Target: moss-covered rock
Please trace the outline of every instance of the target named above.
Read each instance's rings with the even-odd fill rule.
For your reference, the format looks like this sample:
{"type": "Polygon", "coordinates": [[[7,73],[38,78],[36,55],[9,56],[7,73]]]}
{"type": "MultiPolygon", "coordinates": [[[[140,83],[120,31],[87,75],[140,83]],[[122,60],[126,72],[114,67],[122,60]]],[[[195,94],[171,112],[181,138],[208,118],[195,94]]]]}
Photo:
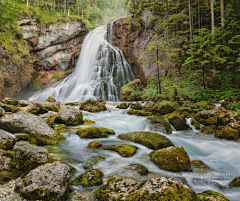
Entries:
{"type": "Polygon", "coordinates": [[[216,132],[215,135],[215,137],[228,140],[232,140],[237,141],[239,138],[239,131],[230,127],[227,127],[223,128],[220,132],[216,132]]]}
{"type": "Polygon", "coordinates": [[[71,106],[65,106],[58,112],[58,116],[56,117],[55,122],[60,124],[64,124],[68,126],[74,126],[81,125],[83,122],[83,116],[82,112],[75,108],[71,106]]]}
{"type": "Polygon", "coordinates": [[[218,119],[217,117],[211,117],[207,119],[206,120],[206,124],[209,125],[217,125],[218,119]]]}
{"type": "Polygon", "coordinates": [[[140,80],[141,79],[137,79],[135,80],[131,82],[130,82],[126,85],[121,88],[121,99],[124,101],[138,101],[142,100],[142,97],[138,94],[134,92],[137,91],[141,91],[143,88],[144,87],[140,80]]]}
{"type": "Polygon", "coordinates": [[[156,114],[164,115],[174,112],[176,110],[174,106],[174,103],[170,101],[164,101],[156,103],[153,109],[153,113],[156,114]]]}
{"type": "Polygon", "coordinates": [[[138,112],[137,116],[152,116],[152,112],[148,112],[140,110],[138,110],[138,112]]]}
{"type": "Polygon", "coordinates": [[[51,127],[55,120],[57,116],[57,113],[52,111],[48,111],[50,112],[40,115],[40,117],[51,127]]]}
{"type": "Polygon", "coordinates": [[[167,134],[171,134],[172,132],[171,126],[163,117],[159,116],[155,116],[148,118],[151,122],[152,124],[156,124],[162,126],[163,126],[166,131],[167,134]]]}
{"type": "Polygon", "coordinates": [[[193,168],[196,172],[206,172],[210,170],[209,166],[206,165],[203,161],[199,160],[193,160],[192,159],[191,164],[193,168]]]}
{"type": "Polygon", "coordinates": [[[2,101],[2,103],[9,105],[14,105],[15,106],[19,105],[19,101],[13,98],[9,97],[5,97],[2,101]]]}
{"type": "Polygon", "coordinates": [[[93,170],[88,171],[81,175],[79,177],[72,181],[72,184],[75,185],[80,185],[84,187],[90,187],[100,185],[102,184],[102,180],[103,174],[100,170],[96,169],[91,169],[93,170]]]}
{"type": "Polygon", "coordinates": [[[80,105],[80,102],[67,102],[69,103],[65,103],[65,105],[73,106],[77,106],[80,105]]]}
{"type": "Polygon", "coordinates": [[[129,106],[130,105],[126,103],[122,103],[117,106],[116,107],[116,108],[121,109],[127,109],[129,106]]]}
{"type": "Polygon", "coordinates": [[[128,109],[127,114],[132,115],[138,115],[139,111],[137,110],[129,110],[128,109]]]}
{"type": "Polygon", "coordinates": [[[49,96],[46,100],[45,102],[56,102],[56,99],[52,98],[54,97],[49,96]]]}
{"type": "Polygon", "coordinates": [[[151,149],[157,150],[158,149],[165,148],[170,146],[174,146],[172,142],[169,139],[162,135],[157,133],[151,132],[142,131],[138,132],[133,132],[119,135],[118,138],[123,140],[130,141],[141,144],[151,149]]]}
{"type": "Polygon", "coordinates": [[[118,153],[123,157],[130,157],[134,155],[137,151],[137,148],[135,146],[129,145],[113,145],[109,146],[103,147],[101,148],[105,150],[110,150],[114,151],[118,153]]]}
{"type": "Polygon", "coordinates": [[[83,121],[83,125],[87,125],[97,123],[95,121],[87,119],[84,119],[83,121]]]}
{"type": "Polygon", "coordinates": [[[228,187],[232,188],[233,187],[240,187],[240,177],[237,177],[233,179],[228,185],[228,187]]]}
{"type": "Polygon", "coordinates": [[[129,165],[125,167],[126,170],[131,171],[135,171],[142,176],[143,175],[147,175],[148,173],[148,169],[142,165],[138,164],[131,164],[133,165],[129,165]]]}
{"type": "Polygon", "coordinates": [[[95,141],[91,142],[90,142],[87,147],[88,148],[92,149],[96,149],[102,147],[102,143],[95,141]]]}
{"type": "Polygon", "coordinates": [[[189,124],[188,126],[186,120],[184,116],[177,113],[178,112],[174,112],[169,114],[168,114],[164,116],[164,117],[168,119],[170,124],[172,124],[177,131],[182,130],[186,130],[190,129],[189,126],[189,124]]]}
{"type": "Polygon", "coordinates": [[[150,153],[150,159],[161,169],[173,172],[187,171],[191,171],[190,159],[183,147],[168,147],[166,148],[157,150],[150,153]]]}
{"type": "Polygon", "coordinates": [[[154,104],[149,102],[147,102],[144,106],[144,110],[148,112],[153,112],[154,106],[154,104]]]}
{"type": "Polygon", "coordinates": [[[14,106],[16,105],[11,105],[5,104],[0,102],[0,107],[1,107],[6,111],[4,112],[8,112],[15,113],[19,111],[21,107],[20,105],[14,106]]]}
{"type": "Polygon", "coordinates": [[[15,136],[12,134],[6,131],[0,129],[0,149],[4,149],[7,150],[12,149],[16,141],[15,136]]]}
{"type": "Polygon", "coordinates": [[[86,138],[90,139],[99,138],[106,138],[110,135],[115,135],[115,132],[113,130],[105,128],[94,127],[83,129],[77,132],[79,133],[77,133],[80,137],[81,138],[86,138]]]}
{"type": "Polygon", "coordinates": [[[61,108],[61,102],[57,101],[59,102],[45,102],[41,104],[42,107],[40,111],[38,112],[41,114],[47,113],[48,111],[59,112],[59,111],[61,108]]]}
{"type": "Polygon", "coordinates": [[[201,201],[229,201],[225,196],[217,192],[210,190],[206,191],[205,191],[201,193],[198,193],[197,195],[200,200],[201,201]]]}
{"type": "Polygon", "coordinates": [[[61,131],[67,129],[67,126],[64,124],[55,124],[57,125],[53,125],[54,130],[57,131],[61,131]]]}
{"type": "Polygon", "coordinates": [[[158,177],[150,180],[138,181],[133,179],[127,178],[122,178],[118,176],[114,175],[108,179],[107,184],[103,186],[96,190],[94,196],[97,200],[102,201],[119,201],[123,200],[128,201],[156,201],[154,200],[168,201],[173,200],[198,201],[198,199],[195,192],[185,185],[177,181],[163,177],[158,177]]]}
{"type": "Polygon", "coordinates": [[[24,133],[15,133],[14,135],[16,139],[17,143],[19,141],[28,141],[29,135],[24,133]]]}
{"type": "Polygon", "coordinates": [[[194,126],[196,130],[201,130],[201,124],[199,123],[194,119],[192,119],[191,125],[194,126]]]}
{"type": "Polygon", "coordinates": [[[134,103],[130,106],[131,109],[136,110],[142,110],[143,109],[142,105],[138,102],[134,103]]]}
{"type": "Polygon", "coordinates": [[[100,102],[97,100],[90,99],[84,102],[80,103],[80,110],[84,110],[90,112],[95,113],[103,111],[106,111],[107,109],[106,105],[104,104],[106,103],[100,102]]]}
{"type": "Polygon", "coordinates": [[[212,127],[210,126],[204,126],[206,127],[202,127],[201,132],[205,134],[214,134],[214,131],[212,127]]]}
{"type": "Polygon", "coordinates": [[[102,155],[101,155],[94,157],[90,160],[85,163],[84,163],[83,167],[86,169],[90,169],[93,168],[93,167],[96,163],[100,161],[104,161],[105,159],[106,158],[102,155]]]}

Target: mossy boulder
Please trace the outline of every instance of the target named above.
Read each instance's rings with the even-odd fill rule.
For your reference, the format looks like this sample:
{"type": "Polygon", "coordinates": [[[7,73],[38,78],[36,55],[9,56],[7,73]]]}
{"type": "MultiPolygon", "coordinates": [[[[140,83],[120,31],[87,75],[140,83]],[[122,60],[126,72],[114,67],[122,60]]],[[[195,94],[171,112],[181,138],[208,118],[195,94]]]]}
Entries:
{"type": "Polygon", "coordinates": [[[126,170],[131,171],[135,171],[142,176],[143,175],[147,175],[148,173],[148,169],[142,165],[138,164],[131,164],[133,165],[129,165],[125,167],[126,170]]]}
{"type": "Polygon", "coordinates": [[[49,96],[46,100],[45,102],[56,102],[56,99],[52,98],[54,97],[49,96]]]}
{"type": "Polygon", "coordinates": [[[55,131],[60,131],[68,129],[66,128],[68,127],[64,124],[55,124],[57,125],[53,125],[53,127],[55,131]]]}
{"type": "Polygon", "coordinates": [[[150,153],[150,159],[161,169],[173,172],[190,171],[191,171],[190,159],[188,155],[182,146],[180,147],[175,147],[171,146],[173,147],[169,147],[162,149],[157,150],[150,153]]]}
{"type": "Polygon", "coordinates": [[[93,167],[96,163],[100,161],[104,161],[105,159],[106,158],[102,155],[100,155],[95,157],[94,157],[90,160],[84,163],[83,167],[86,169],[90,169],[93,168],[93,167]]]}
{"type": "Polygon", "coordinates": [[[96,149],[102,147],[102,143],[95,141],[91,142],[90,142],[87,147],[88,148],[92,149],[96,149]]]}
{"type": "Polygon", "coordinates": [[[158,125],[161,127],[165,127],[164,128],[167,134],[171,134],[172,132],[171,126],[163,117],[159,116],[155,116],[148,118],[151,122],[151,124],[158,125]]]}
{"type": "Polygon", "coordinates": [[[11,105],[5,104],[0,102],[0,107],[1,107],[6,111],[4,112],[8,112],[15,113],[19,111],[21,107],[20,105],[14,106],[16,105],[11,105]]]}
{"type": "Polygon", "coordinates": [[[134,93],[135,91],[139,92],[137,91],[142,91],[142,90],[144,86],[141,82],[140,79],[137,79],[135,80],[131,82],[130,82],[126,85],[121,88],[121,100],[126,101],[141,101],[142,99],[142,98],[138,93],[134,93]]]}
{"type": "Polygon", "coordinates": [[[128,178],[122,178],[116,175],[114,175],[108,179],[107,184],[101,187],[95,191],[94,196],[98,201],[103,201],[112,200],[119,201],[123,200],[128,201],[147,201],[160,200],[166,201],[175,200],[198,201],[198,199],[195,192],[185,185],[177,181],[163,177],[159,177],[148,180],[140,181],[128,178]]]}
{"type": "Polygon", "coordinates": [[[192,119],[191,125],[195,127],[196,130],[201,130],[201,124],[194,119],[192,119]]]}
{"type": "Polygon", "coordinates": [[[138,110],[142,110],[143,109],[142,105],[138,102],[134,103],[130,106],[131,109],[138,110]]]}
{"type": "Polygon", "coordinates": [[[65,103],[65,105],[73,106],[77,106],[80,105],[80,102],[67,102],[69,103],[65,103]]]}
{"type": "Polygon", "coordinates": [[[189,127],[189,124],[188,126],[186,120],[184,116],[179,114],[180,113],[174,112],[169,114],[162,116],[168,119],[169,123],[173,125],[173,126],[177,131],[182,130],[187,130],[191,129],[189,127]]]}
{"type": "Polygon", "coordinates": [[[115,132],[113,130],[105,128],[93,127],[89,128],[86,128],[79,131],[78,132],[77,134],[81,137],[79,138],[86,138],[90,139],[99,138],[106,138],[110,135],[115,135],[115,132]]]}
{"type": "Polygon", "coordinates": [[[133,132],[119,135],[118,138],[123,140],[130,141],[141,144],[151,149],[157,150],[158,149],[165,148],[170,146],[174,146],[172,142],[169,139],[162,135],[157,133],[151,132],[142,131],[138,132],[133,132]]]}
{"type": "Polygon", "coordinates": [[[118,153],[123,157],[130,157],[134,155],[137,151],[137,148],[135,146],[131,145],[113,145],[109,146],[103,147],[101,148],[105,150],[110,150],[114,151],[118,153]]]}
{"type": "Polygon", "coordinates": [[[57,101],[59,102],[45,102],[41,104],[42,107],[40,111],[38,112],[41,114],[47,113],[48,111],[59,112],[59,111],[61,108],[61,102],[57,101]]]}
{"type": "Polygon", "coordinates": [[[103,111],[106,111],[107,109],[106,105],[104,104],[106,103],[100,102],[97,100],[90,99],[84,102],[80,103],[80,110],[84,110],[90,112],[95,113],[103,111]]]}
{"type": "Polygon", "coordinates": [[[138,110],[138,112],[137,116],[152,116],[152,112],[148,112],[140,110],[138,110]]]}
{"type": "Polygon", "coordinates": [[[205,191],[201,193],[198,193],[197,195],[200,201],[229,201],[225,196],[217,192],[210,190],[206,191],[205,191]]]}
{"type": "Polygon", "coordinates": [[[197,172],[206,172],[210,170],[210,167],[206,165],[203,161],[199,160],[192,160],[191,163],[192,166],[196,173],[197,172]]]}
{"type": "Polygon", "coordinates": [[[26,169],[30,170],[35,168],[38,166],[48,162],[48,152],[45,148],[32,145],[27,142],[21,141],[16,143],[13,149],[14,149],[15,153],[13,162],[15,167],[18,169],[22,169],[26,170],[26,169]]]}
{"type": "Polygon", "coordinates": [[[132,115],[138,115],[139,111],[137,110],[129,110],[128,109],[127,114],[132,115]]]}
{"type": "Polygon", "coordinates": [[[54,123],[57,116],[57,113],[52,111],[48,111],[50,112],[40,115],[40,117],[51,127],[53,123],[54,123]]]}
{"type": "Polygon", "coordinates": [[[218,119],[217,117],[211,117],[207,119],[206,120],[206,124],[209,125],[217,125],[218,119]]]}
{"type": "Polygon", "coordinates": [[[174,103],[170,101],[164,101],[156,103],[154,107],[153,112],[155,114],[165,115],[173,112],[176,110],[174,106],[174,103]]]}
{"type": "Polygon", "coordinates": [[[240,187],[240,177],[237,177],[233,179],[228,185],[228,187],[232,188],[235,187],[240,187]]]}
{"type": "Polygon", "coordinates": [[[116,107],[116,108],[121,109],[127,109],[129,106],[130,105],[126,103],[122,103],[117,106],[116,107]]]}
{"type": "Polygon", "coordinates": [[[29,137],[29,135],[24,133],[15,133],[14,135],[16,139],[17,142],[22,141],[28,141],[29,137]]]}
{"type": "Polygon", "coordinates": [[[16,99],[9,97],[5,97],[2,101],[2,103],[9,105],[14,105],[15,106],[19,105],[19,101],[16,99]]]}
{"type": "MultiPolygon", "coordinates": [[[[37,115],[41,111],[42,107],[42,105],[35,101],[32,101],[30,104],[25,107],[20,108],[19,111],[23,111],[37,115]]],[[[46,112],[48,112],[47,110],[46,112]]]]}
{"type": "Polygon", "coordinates": [[[14,135],[6,131],[0,129],[0,149],[11,150],[13,147],[16,141],[16,139],[14,135]]]}
{"type": "Polygon", "coordinates": [[[220,131],[215,133],[215,137],[223,139],[237,141],[239,138],[239,131],[230,127],[226,127],[224,128],[220,131]]]}
{"type": "Polygon", "coordinates": [[[43,119],[37,116],[30,113],[24,112],[19,112],[17,113],[10,114],[3,116],[0,120],[0,128],[9,132],[14,133],[25,133],[29,135],[29,140],[34,139],[38,145],[53,144],[63,140],[65,138],[58,132],[56,132],[51,128],[48,125],[43,119]]]}
{"type": "Polygon", "coordinates": [[[71,106],[66,106],[59,110],[57,117],[56,116],[55,122],[60,124],[64,124],[68,126],[74,126],[81,125],[83,122],[83,116],[82,112],[75,108],[71,106]]]}
{"type": "Polygon", "coordinates": [[[72,182],[73,185],[80,185],[84,187],[88,187],[97,186],[102,184],[102,180],[103,174],[100,170],[96,169],[92,169],[92,170],[86,172],[78,177],[74,180],[72,182]]]}
{"type": "Polygon", "coordinates": [[[87,119],[84,119],[83,121],[83,125],[87,125],[97,123],[95,121],[87,119]]]}
{"type": "Polygon", "coordinates": [[[203,128],[202,126],[201,132],[205,134],[214,134],[214,131],[212,127],[210,126],[204,126],[203,128]]]}

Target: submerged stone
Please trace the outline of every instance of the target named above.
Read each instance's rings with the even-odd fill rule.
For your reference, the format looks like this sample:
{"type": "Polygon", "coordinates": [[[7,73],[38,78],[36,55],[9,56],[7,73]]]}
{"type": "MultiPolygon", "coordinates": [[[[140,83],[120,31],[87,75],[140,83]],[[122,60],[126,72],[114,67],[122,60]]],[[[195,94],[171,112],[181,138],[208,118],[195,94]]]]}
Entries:
{"type": "Polygon", "coordinates": [[[195,192],[191,189],[185,185],[177,181],[163,177],[160,177],[149,180],[139,181],[133,179],[127,178],[122,178],[116,175],[114,175],[108,179],[107,184],[101,187],[95,191],[94,197],[100,201],[108,201],[112,200],[141,201],[146,200],[150,201],[157,200],[176,200],[197,201],[198,199],[195,192]]]}
{"type": "Polygon", "coordinates": [[[90,139],[99,138],[106,138],[110,135],[115,135],[115,132],[113,130],[105,128],[94,127],[83,129],[77,132],[79,133],[77,133],[80,137],[81,138],[86,138],[90,139]]]}
{"type": "Polygon", "coordinates": [[[182,146],[180,147],[169,147],[162,149],[157,150],[150,153],[150,159],[161,169],[173,172],[190,171],[191,171],[190,159],[188,155],[182,146]]]}
{"type": "Polygon", "coordinates": [[[110,150],[114,151],[118,153],[123,157],[130,157],[134,155],[137,151],[137,148],[135,146],[129,145],[111,145],[113,146],[108,146],[101,148],[105,150],[110,150]]]}
{"type": "Polygon", "coordinates": [[[174,146],[172,142],[169,139],[162,135],[157,133],[152,132],[140,131],[138,132],[133,132],[119,135],[118,138],[123,140],[130,141],[141,144],[151,149],[157,150],[158,149],[165,148],[170,146],[174,146]]]}
{"type": "Polygon", "coordinates": [[[100,161],[104,161],[105,159],[106,158],[102,155],[101,155],[94,157],[90,160],[85,163],[84,163],[83,167],[86,169],[90,169],[93,168],[93,167],[96,163],[100,161]]]}
{"type": "Polygon", "coordinates": [[[73,185],[80,185],[84,187],[88,187],[97,186],[102,184],[102,180],[103,174],[100,170],[96,169],[93,169],[84,173],[74,180],[72,182],[73,185]]]}
{"type": "Polygon", "coordinates": [[[209,166],[206,165],[203,161],[199,160],[192,160],[191,163],[192,166],[196,171],[205,172],[209,170],[210,170],[209,166]]]}
{"type": "Polygon", "coordinates": [[[148,169],[142,165],[138,164],[131,164],[133,165],[129,165],[124,168],[131,171],[135,171],[142,176],[143,175],[147,175],[148,173],[148,169]]]}

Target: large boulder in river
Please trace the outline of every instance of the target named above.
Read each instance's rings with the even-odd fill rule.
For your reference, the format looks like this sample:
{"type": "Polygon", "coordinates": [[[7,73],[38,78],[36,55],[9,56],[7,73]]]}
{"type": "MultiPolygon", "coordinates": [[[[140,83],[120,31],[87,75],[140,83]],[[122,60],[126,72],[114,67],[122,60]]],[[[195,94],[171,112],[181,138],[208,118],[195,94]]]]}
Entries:
{"type": "Polygon", "coordinates": [[[44,165],[38,167],[27,174],[26,177],[21,180],[20,181],[15,188],[15,191],[19,193],[23,197],[28,200],[64,200],[64,197],[68,191],[69,187],[70,173],[70,167],[67,165],[63,164],[60,162],[56,162],[52,163],[48,163],[44,165]]]}
{"type": "Polygon", "coordinates": [[[151,149],[157,150],[158,149],[165,148],[170,146],[174,146],[172,142],[169,139],[162,135],[157,133],[152,132],[140,131],[138,132],[133,132],[119,135],[118,138],[124,140],[130,141],[141,144],[151,149]]]}
{"type": "Polygon", "coordinates": [[[186,120],[184,116],[177,113],[178,112],[174,112],[169,114],[168,114],[164,116],[164,117],[168,119],[170,124],[174,125],[173,126],[177,131],[182,130],[186,130],[190,129],[189,126],[189,124],[188,126],[186,120]]]}
{"type": "Polygon", "coordinates": [[[237,141],[239,138],[239,131],[230,127],[226,127],[222,129],[222,130],[215,133],[215,137],[228,140],[232,140],[237,141]]]}
{"type": "Polygon", "coordinates": [[[101,187],[95,191],[94,197],[99,201],[105,201],[120,200],[118,201],[127,200],[141,201],[146,200],[167,200],[165,201],[175,200],[198,201],[198,199],[195,192],[187,186],[182,183],[164,177],[160,177],[154,178],[149,180],[139,181],[129,178],[122,178],[116,175],[114,175],[108,179],[107,184],[101,187]]]}
{"type": "Polygon", "coordinates": [[[109,146],[106,146],[101,149],[107,150],[111,150],[114,151],[118,153],[123,157],[130,157],[134,155],[137,151],[137,148],[135,146],[131,145],[113,145],[109,146]]]}
{"type": "Polygon", "coordinates": [[[206,191],[205,191],[201,193],[198,193],[197,195],[200,201],[229,201],[229,199],[228,199],[223,195],[217,192],[210,190],[206,191]]]}
{"type": "Polygon", "coordinates": [[[152,117],[147,118],[151,121],[150,130],[161,131],[165,132],[167,134],[171,134],[172,132],[171,125],[165,120],[166,119],[160,116],[154,116],[152,117]]]}
{"type": "Polygon", "coordinates": [[[103,174],[100,170],[96,169],[92,169],[92,170],[86,172],[81,175],[73,181],[72,180],[72,184],[76,185],[80,185],[84,187],[90,187],[100,185],[102,184],[102,180],[103,174]]]}
{"type": "Polygon", "coordinates": [[[77,134],[81,137],[79,138],[86,138],[90,139],[101,138],[106,138],[110,135],[115,135],[115,132],[113,130],[105,128],[93,127],[89,127],[91,128],[86,128],[79,131],[78,132],[77,134]]]}
{"type": "Polygon", "coordinates": [[[30,170],[38,166],[48,162],[48,152],[45,148],[32,145],[27,142],[21,141],[15,144],[14,148],[13,148],[15,152],[13,161],[14,165],[17,169],[21,169],[25,170],[26,169],[30,169],[30,170]]]}
{"type": "Polygon", "coordinates": [[[191,171],[191,168],[190,159],[183,147],[168,147],[166,148],[157,150],[150,153],[150,159],[161,169],[173,172],[187,171],[191,171]]]}
{"type": "Polygon", "coordinates": [[[83,123],[83,115],[81,111],[76,108],[75,108],[71,106],[65,106],[58,112],[58,116],[56,117],[55,122],[60,124],[64,124],[68,126],[75,126],[79,125],[83,123]]]}
{"type": "Polygon", "coordinates": [[[107,108],[104,102],[103,102],[99,100],[96,100],[90,99],[84,102],[80,103],[80,109],[83,110],[90,112],[95,113],[102,111],[106,111],[107,109],[107,108]]]}
{"type": "Polygon", "coordinates": [[[4,149],[8,150],[12,149],[14,145],[16,140],[14,135],[10,133],[0,129],[0,149],[4,149]]]}
{"type": "Polygon", "coordinates": [[[27,112],[20,112],[12,114],[8,114],[4,116],[0,119],[0,128],[4,130],[8,131],[12,133],[24,133],[29,134],[29,138],[33,138],[36,142],[38,144],[44,145],[45,144],[54,144],[64,139],[64,138],[61,134],[56,132],[51,128],[47,125],[47,124],[42,118],[27,112]]]}

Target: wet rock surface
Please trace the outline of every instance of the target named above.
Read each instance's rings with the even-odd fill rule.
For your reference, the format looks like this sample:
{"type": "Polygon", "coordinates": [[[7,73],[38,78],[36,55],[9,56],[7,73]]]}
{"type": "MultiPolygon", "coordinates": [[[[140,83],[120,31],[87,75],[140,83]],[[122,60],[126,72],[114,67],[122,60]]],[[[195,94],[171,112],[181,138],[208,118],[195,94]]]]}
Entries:
{"type": "Polygon", "coordinates": [[[78,136],[79,134],[80,138],[87,138],[91,139],[98,138],[106,138],[110,135],[115,135],[115,132],[113,130],[105,128],[92,127],[90,128],[83,129],[79,131],[78,132],[78,136]]]}
{"type": "Polygon", "coordinates": [[[82,103],[80,103],[80,110],[84,110],[90,112],[95,113],[103,111],[106,111],[107,109],[107,108],[104,102],[98,100],[94,100],[90,99],[82,103]]]}
{"type": "Polygon", "coordinates": [[[16,140],[14,135],[6,131],[0,129],[0,149],[12,149],[14,145],[16,140]]]}
{"type": "Polygon", "coordinates": [[[110,150],[114,151],[118,153],[123,157],[130,157],[134,155],[137,151],[137,148],[135,146],[129,145],[112,145],[110,146],[106,146],[101,148],[105,150],[110,150]]]}

